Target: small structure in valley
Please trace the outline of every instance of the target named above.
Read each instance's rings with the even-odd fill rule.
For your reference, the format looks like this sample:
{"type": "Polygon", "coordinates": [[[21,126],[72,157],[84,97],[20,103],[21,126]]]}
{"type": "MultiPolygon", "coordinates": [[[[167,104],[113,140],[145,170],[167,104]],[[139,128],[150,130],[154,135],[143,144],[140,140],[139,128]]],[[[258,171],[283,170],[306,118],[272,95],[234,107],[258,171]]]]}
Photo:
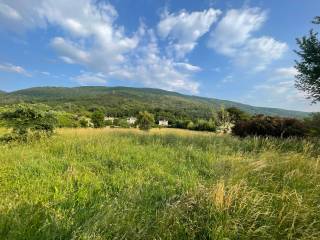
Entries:
{"type": "Polygon", "coordinates": [[[136,117],[129,117],[131,118],[127,118],[127,123],[130,125],[132,125],[136,123],[137,119],[136,117]]]}
{"type": "Polygon", "coordinates": [[[104,119],[105,121],[109,121],[113,123],[115,119],[114,117],[105,116],[104,119]]]}
{"type": "Polygon", "coordinates": [[[159,120],[159,126],[166,127],[168,126],[168,120],[159,120]]]}

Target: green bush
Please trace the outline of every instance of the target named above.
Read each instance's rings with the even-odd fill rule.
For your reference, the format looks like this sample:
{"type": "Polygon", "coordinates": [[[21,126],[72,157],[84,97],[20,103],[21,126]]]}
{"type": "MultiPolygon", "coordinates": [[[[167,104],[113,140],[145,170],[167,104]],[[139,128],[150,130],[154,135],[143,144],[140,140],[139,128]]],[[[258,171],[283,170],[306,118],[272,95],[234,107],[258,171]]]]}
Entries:
{"type": "Polygon", "coordinates": [[[193,122],[189,120],[178,120],[174,122],[172,126],[172,127],[182,129],[188,129],[188,125],[191,124],[192,126],[193,122]]]}
{"type": "Polygon", "coordinates": [[[75,128],[80,127],[80,123],[75,115],[70,113],[64,112],[58,112],[56,113],[57,123],[57,127],[62,128],[75,128]]]}
{"type": "Polygon", "coordinates": [[[191,130],[202,131],[215,131],[216,129],[216,128],[215,124],[213,120],[210,120],[208,121],[200,119],[201,120],[197,120],[195,124],[194,123],[191,129],[191,130]]]}
{"type": "Polygon", "coordinates": [[[304,122],[308,130],[308,134],[312,136],[315,136],[320,137],[320,113],[313,113],[310,117],[304,120],[304,122]]]}
{"type": "Polygon", "coordinates": [[[109,120],[106,120],[105,122],[105,126],[112,126],[113,125],[113,121],[109,120]]]}
{"type": "Polygon", "coordinates": [[[252,136],[260,136],[287,137],[301,137],[306,136],[307,130],[303,122],[296,119],[288,118],[284,118],[265,116],[257,116],[247,121],[238,121],[232,129],[232,132],[236,135],[241,137],[252,136]]]}
{"type": "Polygon", "coordinates": [[[192,130],[197,131],[216,131],[216,126],[215,122],[211,119],[208,121],[203,119],[199,119],[194,122],[190,120],[179,120],[175,122],[172,126],[172,127],[176,128],[192,130]]]}
{"type": "Polygon", "coordinates": [[[12,129],[12,133],[3,136],[2,141],[8,142],[16,140],[22,141],[26,141],[32,138],[38,139],[44,136],[50,136],[53,134],[55,126],[56,126],[57,120],[53,112],[49,110],[48,106],[42,105],[34,105],[21,104],[14,106],[12,106],[5,111],[1,113],[0,118],[3,122],[5,126],[12,129]]]}
{"type": "Polygon", "coordinates": [[[118,124],[119,127],[124,128],[129,128],[130,126],[126,119],[119,119],[118,124]]]}

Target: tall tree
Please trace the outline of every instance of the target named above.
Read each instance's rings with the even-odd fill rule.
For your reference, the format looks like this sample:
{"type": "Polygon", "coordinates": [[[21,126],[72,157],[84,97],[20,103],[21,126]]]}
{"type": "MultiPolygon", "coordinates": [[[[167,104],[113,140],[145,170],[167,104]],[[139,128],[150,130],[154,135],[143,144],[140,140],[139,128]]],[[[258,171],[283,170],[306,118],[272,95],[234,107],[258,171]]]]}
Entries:
{"type": "Polygon", "coordinates": [[[138,118],[137,119],[137,123],[139,127],[139,129],[143,130],[147,130],[151,129],[155,122],[153,114],[150,113],[146,111],[142,112],[139,112],[138,118]]]}
{"type": "MultiPolygon", "coordinates": [[[[295,51],[301,59],[296,62],[295,68],[297,69],[298,73],[296,77],[296,87],[306,93],[309,99],[311,99],[313,103],[320,101],[320,41],[318,38],[318,33],[313,30],[310,30],[309,35],[297,39],[297,43],[300,49],[295,51]]],[[[320,16],[314,18],[313,23],[316,24],[320,24],[320,16]]]]}
{"type": "Polygon", "coordinates": [[[91,119],[94,126],[94,128],[103,128],[105,126],[104,119],[104,113],[102,111],[98,110],[97,110],[93,112],[91,119]]]}
{"type": "Polygon", "coordinates": [[[230,107],[225,110],[229,113],[230,119],[231,122],[235,123],[239,121],[244,121],[249,120],[251,116],[247,113],[235,107],[230,107]]]}

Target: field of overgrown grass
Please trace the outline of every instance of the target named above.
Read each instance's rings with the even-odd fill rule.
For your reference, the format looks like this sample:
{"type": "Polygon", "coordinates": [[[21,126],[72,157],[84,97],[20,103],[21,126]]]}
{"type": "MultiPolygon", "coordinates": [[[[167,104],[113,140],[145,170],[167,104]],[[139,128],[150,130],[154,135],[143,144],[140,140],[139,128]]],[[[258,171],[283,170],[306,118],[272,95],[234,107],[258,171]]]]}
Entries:
{"type": "Polygon", "coordinates": [[[320,140],[268,139],[250,138],[242,140],[231,136],[217,136],[213,134],[173,130],[154,130],[148,133],[135,130],[100,130],[86,129],[72,130],[61,130],[53,138],[36,143],[4,145],[0,146],[0,239],[320,239],[320,140]]]}

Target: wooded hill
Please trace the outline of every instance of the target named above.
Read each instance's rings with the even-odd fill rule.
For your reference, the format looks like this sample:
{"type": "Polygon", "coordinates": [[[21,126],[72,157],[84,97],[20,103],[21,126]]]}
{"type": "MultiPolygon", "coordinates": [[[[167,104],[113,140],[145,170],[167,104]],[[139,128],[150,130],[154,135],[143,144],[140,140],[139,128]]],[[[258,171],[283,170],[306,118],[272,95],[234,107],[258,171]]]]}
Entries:
{"type": "Polygon", "coordinates": [[[251,114],[261,114],[273,116],[289,117],[304,118],[310,113],[274,108],[257,107],[230,101],[186,95],[174,92],[157,89],[147,88],[111,87],[76,87],[72,88],[60,87],[37,87],[11,92],[10,93],[0,92],[0,105],[5,105],[23,102],[32,103],[43,103],[58,109],[76,113],[76,112],[89,111],[96,108],[102,108],[107,114],[115,116],[128,116],[133,115],[142,110],[146,110],[152,112],[161,112],[171,114],[185,118],[210,118],[214,110],[219,110],[221,106],[227,107],[236,107],[251,114]]]}

